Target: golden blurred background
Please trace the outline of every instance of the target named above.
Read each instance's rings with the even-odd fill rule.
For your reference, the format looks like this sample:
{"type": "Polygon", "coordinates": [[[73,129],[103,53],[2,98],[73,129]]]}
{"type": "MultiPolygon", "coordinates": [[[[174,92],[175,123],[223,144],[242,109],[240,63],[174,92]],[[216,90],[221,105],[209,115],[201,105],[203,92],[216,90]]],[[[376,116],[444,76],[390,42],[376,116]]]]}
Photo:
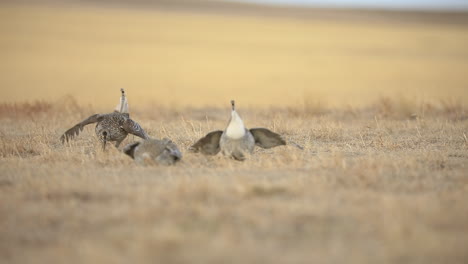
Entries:
{"type": "Polygon", "coordinates": [[[191,106],[228,105],[230,99],[236,99],[242,106],[294,106],[312,102],[330,106],[360,106],[370,104],[383,97],[417,100],[456,100],[464,104],[468,103],[468,18],[458,15],[453,22],[450,14],[401,14],[389,12],[374,13],[370,11],[316,10],[308,12],[301,9],[247,5],[230,10],[229,6],[206,3],[185,8],[182,1],[176,8],[141,4],[135,6],[79,4],[77,0],[61,4],[45,0],[45,4],[12,2],[0,4],[0,76],[1,102],[19,102],[39,100],[57,101],[70,94],[80,103],[112,109],[118,101],[120,87],[127,90],[131,108],[137,105],[191,106]]]}

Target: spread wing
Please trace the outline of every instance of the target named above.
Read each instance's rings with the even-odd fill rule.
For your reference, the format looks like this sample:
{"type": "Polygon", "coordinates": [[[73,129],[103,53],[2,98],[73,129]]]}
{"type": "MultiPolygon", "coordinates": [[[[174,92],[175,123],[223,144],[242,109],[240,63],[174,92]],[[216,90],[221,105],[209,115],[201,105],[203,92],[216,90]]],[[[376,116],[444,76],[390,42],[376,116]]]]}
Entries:
{"type": "Polygon", "coordinates": [[[143,139],[149,139],[149,137],[140,125],[136,122],[131,119],[126,119],[128,120],[125,120],[122,126],[122,127],[127,133],[132,134],[139,137],[143,139]]]}
{"type": "Polygon", "coordinates": [[[60,139],[63,144],[66,140],[67,142],[71,139],[78,135],[83,129],[86,125],[98,122],[101,118],[103,116],[99,114],[95,114],[82,121],[66,131],[60,138],[60,139]]]}
{"type": "Polygon", "coordinates": [[[261,147],[266,149],[282,145],[286,145],[285,141],[280,135],[269,130],[264,128],[253,128],[255,129],[250,129],[250,131],[253,136],[255,140],[255,144],[261,147]]]}
{"type": "Polygon", "coordinates": [[[191,151],[197,153],[199,152],[206,155],[215,155],[220,151],[220,147],[219,142],[223,131],[219,130],[218,131],[214,131],[209,133],[204,137],[199,140],[188,149],[191,151]]]}
{"type": "Polygon", "coordinates": [[[135,158],[134,155],[135,149],[140,143],[141,142],[137,142],[129,144],[123,148],[123,152],[127,155],[129,156],[133,159],[135,158]]]}

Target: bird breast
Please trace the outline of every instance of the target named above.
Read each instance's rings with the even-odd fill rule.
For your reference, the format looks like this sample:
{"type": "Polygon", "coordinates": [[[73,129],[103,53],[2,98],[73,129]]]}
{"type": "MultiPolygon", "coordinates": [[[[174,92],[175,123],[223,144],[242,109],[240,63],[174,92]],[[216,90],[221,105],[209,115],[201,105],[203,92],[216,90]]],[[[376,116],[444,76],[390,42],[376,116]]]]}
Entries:
{"type": "Polygon", "coordinates": [[[245,135],[246,131],[245,127],[242,120],[234,110],[232,113],[231,119],[225,133],[227,137],[233,139],[237,139],[241,138],[245,135]]]}

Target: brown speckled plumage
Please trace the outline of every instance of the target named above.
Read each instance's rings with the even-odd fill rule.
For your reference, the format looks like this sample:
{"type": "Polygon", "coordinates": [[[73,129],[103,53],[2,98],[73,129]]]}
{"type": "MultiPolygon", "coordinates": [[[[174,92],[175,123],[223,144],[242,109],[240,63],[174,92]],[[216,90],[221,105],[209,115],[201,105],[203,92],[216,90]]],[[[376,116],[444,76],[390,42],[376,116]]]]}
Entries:
{"type": "Polygon", "coordinates": [[[78,135],[87,124],[97,123],[95,130],[97,136],[102,143],[103,148],[104,150],[107,142],[115,142],[115,146],[118,147],[128,134],[132,134],[145,139],[149,138],[145,131],[141,127],[138,123],[129,118],[128,107],[124,89],[121,89],[121,100],[115,112],[106,114],[94,114],[66,131],[60,138],[62,142],[68,141],[78,135]]]}
{"type": "Polygon", "coordinates": [[[61,136],[62,143],[71,139],[78,135],[87,124],[97,123],[95,130],[97,136],[102,143],[104,149],[107,142],[115,142],[115,146],[118,147],[128,134],[132,134],[145,139],[149,138],[145,131],[141,127],[138,123],[129,118],[129,114],[125,113],[114,112],[107,114],[96,114],[89,117],[68,130],[61,136]]]}

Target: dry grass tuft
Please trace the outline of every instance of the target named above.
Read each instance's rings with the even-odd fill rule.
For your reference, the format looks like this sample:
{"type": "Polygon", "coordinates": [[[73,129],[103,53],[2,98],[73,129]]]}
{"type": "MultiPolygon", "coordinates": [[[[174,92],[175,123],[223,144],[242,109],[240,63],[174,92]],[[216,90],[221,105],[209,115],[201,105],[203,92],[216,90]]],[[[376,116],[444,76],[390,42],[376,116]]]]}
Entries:
{"type": "Polygon", "coordinates": [[[50,112],[52,108],[52,104],[47,102],[41,101],[37,101],[30,103],[29,102],[23,103],[0,103],[0,117],[3,118],[7,117],[14,118],[30,118],[37,115],[46,114],[50,112]]]}
{"type": "Polygon", "coordinates": [[[437,115],[449,117],[450,119],[457,120],[463,120],[468,118],[468,115],[462,102],[454,99],[450,100],[446,99],[439,100],[438,102],[417,102],[417,100],[412,100],[403,97],[396,99],[395,98],[383,97],[374,106],[377,115],[383,117],[402,118],[410,119],[423,118],[426,116],[433,116],[437,115]]]}

